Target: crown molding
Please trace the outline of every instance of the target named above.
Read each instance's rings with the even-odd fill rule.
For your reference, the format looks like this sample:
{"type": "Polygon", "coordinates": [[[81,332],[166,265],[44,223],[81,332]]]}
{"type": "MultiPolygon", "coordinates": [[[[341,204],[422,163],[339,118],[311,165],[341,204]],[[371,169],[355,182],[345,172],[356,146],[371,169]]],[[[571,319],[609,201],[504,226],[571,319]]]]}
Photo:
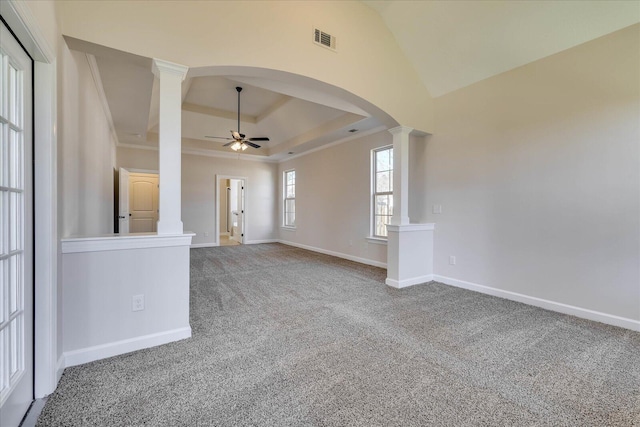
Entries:
{"type": "Polygon", "coordinates": [[[172,74],[181,78],[181,80],[184,80],[190,67],[179,64],[155,58],[154,57],[152,65],[152,70],[153,74],[159,77],[164,73],[172,74]]]}
{"type": "Polygon", "coordinates": [[[415,129],[410,127],[401,125],[390,129],[388,130],[392,135],[405,134],[409,135],[415,129]]]}

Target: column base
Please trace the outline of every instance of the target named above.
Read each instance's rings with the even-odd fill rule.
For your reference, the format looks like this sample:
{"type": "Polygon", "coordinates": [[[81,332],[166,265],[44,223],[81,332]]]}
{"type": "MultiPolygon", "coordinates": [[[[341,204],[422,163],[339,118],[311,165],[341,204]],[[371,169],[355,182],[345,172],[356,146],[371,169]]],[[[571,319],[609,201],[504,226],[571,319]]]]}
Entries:
{"type": "Polygon", "coordinates": [[[427,282],[433,280],[433,259],[434,223],[424,223],[426,224],[387,225],[388,236],[387,251],[387,278],[385,282],[390,287],[401,288],[427,282]]]}

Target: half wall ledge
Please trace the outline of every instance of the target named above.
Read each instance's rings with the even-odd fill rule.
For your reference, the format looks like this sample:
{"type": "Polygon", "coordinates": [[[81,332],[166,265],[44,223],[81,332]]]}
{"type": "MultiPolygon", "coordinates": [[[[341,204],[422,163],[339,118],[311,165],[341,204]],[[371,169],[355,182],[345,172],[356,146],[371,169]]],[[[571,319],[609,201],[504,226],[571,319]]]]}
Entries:
{"type": "Polygon", "coordinates": [[[68,253],[74,253],[132,249],[157,248],[162,247],[185,246],[190,246],[192,238],[195,234],[191,232],[186,232],[182,234],[168,235],[159,235],[155,233],[108,234],[104,235],[70,237],[61,239],[61,249],[63,254],[68,253]]]}

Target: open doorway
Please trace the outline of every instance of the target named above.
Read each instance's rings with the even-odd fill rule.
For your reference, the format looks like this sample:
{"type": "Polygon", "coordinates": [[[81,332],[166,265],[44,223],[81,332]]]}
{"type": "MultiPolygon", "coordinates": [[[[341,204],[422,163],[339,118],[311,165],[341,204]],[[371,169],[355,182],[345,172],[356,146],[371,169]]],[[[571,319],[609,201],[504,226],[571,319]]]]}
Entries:
{"type": "Polygon", "coordinates": [[[246,179],[242,177],[217,176],[217,182],[218,196],[216,225],[218,223],[217,243],[221,246],[226,246],[239,245],[244,243],[245,233],[245,201],[246,179]]]}

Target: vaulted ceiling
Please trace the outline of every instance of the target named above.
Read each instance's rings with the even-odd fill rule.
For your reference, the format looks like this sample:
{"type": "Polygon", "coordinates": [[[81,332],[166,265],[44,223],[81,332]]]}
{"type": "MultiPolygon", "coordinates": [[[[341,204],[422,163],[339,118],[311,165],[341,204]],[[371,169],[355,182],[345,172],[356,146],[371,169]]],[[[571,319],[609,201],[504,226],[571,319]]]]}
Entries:
{"type": "Polygon", "coordinates": [[[383,1],[373,0],[364,2],[377,11],[395,37],[399,46],[412,64],[432,96],[437,97],[487,78],[545,57],[631,25],[640,22],[640,1],[590,0],[499,1],[477,0],[417,1],[383,1]]]}
{"type": "MultiPolygon", "coordinates": [[[[364,1],[378,12],[432,96],[436,97],[639,22],[640,18],[640,1],[364,1]]],[[[382,129],[382,125],[368,113],[344,100],[316,91],[264,79],[235,76],[188,76],[183,85],[182,123],[183,147],[201,153],[229,152],[222,139],[213,139],[206,136],[230,137],[230,130],[237,130],[237,86],[241,86],[241,131],[249,137],[270,137],[260,149],[244,152],[250,155],[277,160],[334,142],[382,129]]],[[[125,145],[157,146],[158,118],[158,82],[151,73],[151,60],[67,37],[69,48],[91,54],[102,84],[119,142],[125,145]]]]}

